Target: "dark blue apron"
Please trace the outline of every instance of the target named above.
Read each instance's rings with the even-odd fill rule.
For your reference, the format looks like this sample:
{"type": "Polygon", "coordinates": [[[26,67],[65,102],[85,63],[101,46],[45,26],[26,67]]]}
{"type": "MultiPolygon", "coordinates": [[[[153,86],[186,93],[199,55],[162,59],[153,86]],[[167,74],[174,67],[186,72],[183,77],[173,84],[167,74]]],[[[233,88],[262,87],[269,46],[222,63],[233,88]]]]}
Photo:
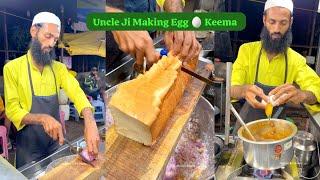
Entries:
{"type": "MultiPolygon", "coordinates": [[[[17,141],[16,164],[16,169],[24,165],[33,161],[38,161],[46,157],[51,154],[59,148],[58,142],[53,140],[44,130],[42,125],[35,124],[31,124],[24,127],[24,128],[17,132],[17,141]]],[[[52,72],[54,77],[55,82],[56,94],[49,96],[36,96],[34,92],[29,63],[28,57],[26,54],[27,58],[28,72],[30,85],[32,93],[32,104],[31,108],[30,113],[39,113],[51,115],[53,117],[58,121],[60,120],[59,114],[59,110],[58,93],[55,74],[51,66],[49,67],[52,72]]]]}
{"type": "MultiPolygon", "coordinates": [[[[246,123],[256,120],[261,119],[267,118],[263,109],[256,109],[252,107],[251,106],[249,103],[245,102],[240,112],[240,115],[246,123]]],[[[260,50],[258,60],[256,68],[256,71],[254,83],[255,85],[263,90],[265,94],[270,94],[268,93],[276,87],[274,86],[270,86],[259,83],[258,78],[259,73],[259,69],[261,54],[261,48],[260,50]]],[[[285,67],[284,80],[284,84],[286,83],[287,77],[288,63],[287,56],[287,52],[285,52],[285,67]]],[[[277,111],[279,107],[275,107],[273,110],[273,113],[277,111]]],[[[262,99],[258,98],[258,102],[259,101],[262,99]]]]}

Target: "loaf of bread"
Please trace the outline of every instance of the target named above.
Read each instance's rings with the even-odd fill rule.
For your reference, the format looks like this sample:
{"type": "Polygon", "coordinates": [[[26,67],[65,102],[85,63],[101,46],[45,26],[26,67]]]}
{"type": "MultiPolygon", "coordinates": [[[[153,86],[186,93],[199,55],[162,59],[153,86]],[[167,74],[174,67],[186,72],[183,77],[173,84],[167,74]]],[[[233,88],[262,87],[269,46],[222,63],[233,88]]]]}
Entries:
{"type": "MultiPolygon", "coordinates": [[[[167,57],[165,56],[155,64],[144,75],[139,75],[136,79],[120,84],[111,99],[109,105],[115,124],[116,129],[118,133],[131,139],[149,146],[156,142],[157,139],[165,127],[167,122],[182,96],[185,88],[188,82],[189,76],[181,71],[182,62],[176,57],[170,55],[167,57]]],[[[195,67],[194,63],[191,69],[195,67]]]]}

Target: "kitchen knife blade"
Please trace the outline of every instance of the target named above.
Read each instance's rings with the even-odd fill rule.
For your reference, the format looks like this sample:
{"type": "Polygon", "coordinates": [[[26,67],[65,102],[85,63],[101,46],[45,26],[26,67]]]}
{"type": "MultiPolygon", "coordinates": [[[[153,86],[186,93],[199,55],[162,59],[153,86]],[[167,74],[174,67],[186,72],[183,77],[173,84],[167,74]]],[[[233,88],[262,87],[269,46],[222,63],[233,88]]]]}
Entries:
{"type": "Polygon", "coordinates": [[[185,72],[190,75],[210,85],[214,85],[215,84],[214,81],[213,81],[198,74],[182,66],[181,69],[184,73],[185,72]]]}
{"type": "Polygon", "coordinates": [[[76,147],[73,146],[71,142],[67,139],[65,138],[64,140],[69,147],[71,148],[71,152],[74,151],[73,153],[74,153],[78,154],[81,158],[81,160],[87,164],[92,165],[90,166],[95,167],[88,159],[81,154],[82,149],[81,148],[79,152],[78,152],[76,147]]]}

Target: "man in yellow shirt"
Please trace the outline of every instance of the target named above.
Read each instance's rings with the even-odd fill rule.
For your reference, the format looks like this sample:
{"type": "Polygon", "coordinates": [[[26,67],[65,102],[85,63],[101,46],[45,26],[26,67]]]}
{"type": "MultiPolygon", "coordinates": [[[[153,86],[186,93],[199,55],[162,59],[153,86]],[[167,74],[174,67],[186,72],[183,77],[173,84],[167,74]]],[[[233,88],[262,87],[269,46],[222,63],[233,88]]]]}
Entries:
{"type": "Polygon", "coordinates": [[[245,99],[246,102],[241,110],[240,114],[244,120],[249,121],[266,118],[264,113],[265,103],[261,99],[268,103],[273,94],[272,102],[274,106],[279,106],[289,102],[298,104],[303,103],[307,104],[312,110],[320,111],[319,101],[320,103],[320,81],[319,77],[306,63],[305,58],[289,47],[292,40],[291,26],[293,21],[293,4],[291,0],[266,0],[263,18],[264,26],[260,36],[262,41],[253,42],[244,44],[240,47],[237,58],[233,67],[231,85],[231,97],[235,99],[245,99]]]}
{"type": "Polygon", "coordinates": [[[83,115],[85,124],[84,135],[89,153],[96,156],[98,152],[99,137],[96,123],[93,116],[91,103],[90,104],[76,79],[68,72],[66,66],[60,62],[54,61],[54,47],[59,37],[61,24],[59,18],[54,14],[47,12],[41,12],[34,17],[30,31],[32,39],[30,44],[30,48],[27,54],[9,62],[4,67],[4,86],[6,115],[13,123],[17,129],[17,141],[16,164],[17,168],[33,161],[37,161],[42,159],[54,152],[64,141],[64,136],[60,122],[58,96],[59,89],[62,88],[74,103],[78,111],[83,115]]]}

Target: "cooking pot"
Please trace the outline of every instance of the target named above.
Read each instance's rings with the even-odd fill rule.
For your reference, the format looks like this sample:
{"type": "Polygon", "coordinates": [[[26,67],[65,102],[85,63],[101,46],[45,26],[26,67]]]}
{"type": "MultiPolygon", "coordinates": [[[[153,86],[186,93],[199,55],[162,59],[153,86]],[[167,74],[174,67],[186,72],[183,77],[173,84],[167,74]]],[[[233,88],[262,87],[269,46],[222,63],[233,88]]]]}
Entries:
{"type": "Polygon", "coordinates": [[[272,170],[280,168],[285,166],[290,163],[293,157],[294,153],[293,142],[293,138],[297,132],[297,127],[292,123],[288,121],[280,119],[263,119],[247,123],[248,128],[257,140],[257,141],[251,140],[246,130],[242,126],[238,131],[238,137],[243,141],[244,160],[251,166],[258,169],[272,170]]]}

